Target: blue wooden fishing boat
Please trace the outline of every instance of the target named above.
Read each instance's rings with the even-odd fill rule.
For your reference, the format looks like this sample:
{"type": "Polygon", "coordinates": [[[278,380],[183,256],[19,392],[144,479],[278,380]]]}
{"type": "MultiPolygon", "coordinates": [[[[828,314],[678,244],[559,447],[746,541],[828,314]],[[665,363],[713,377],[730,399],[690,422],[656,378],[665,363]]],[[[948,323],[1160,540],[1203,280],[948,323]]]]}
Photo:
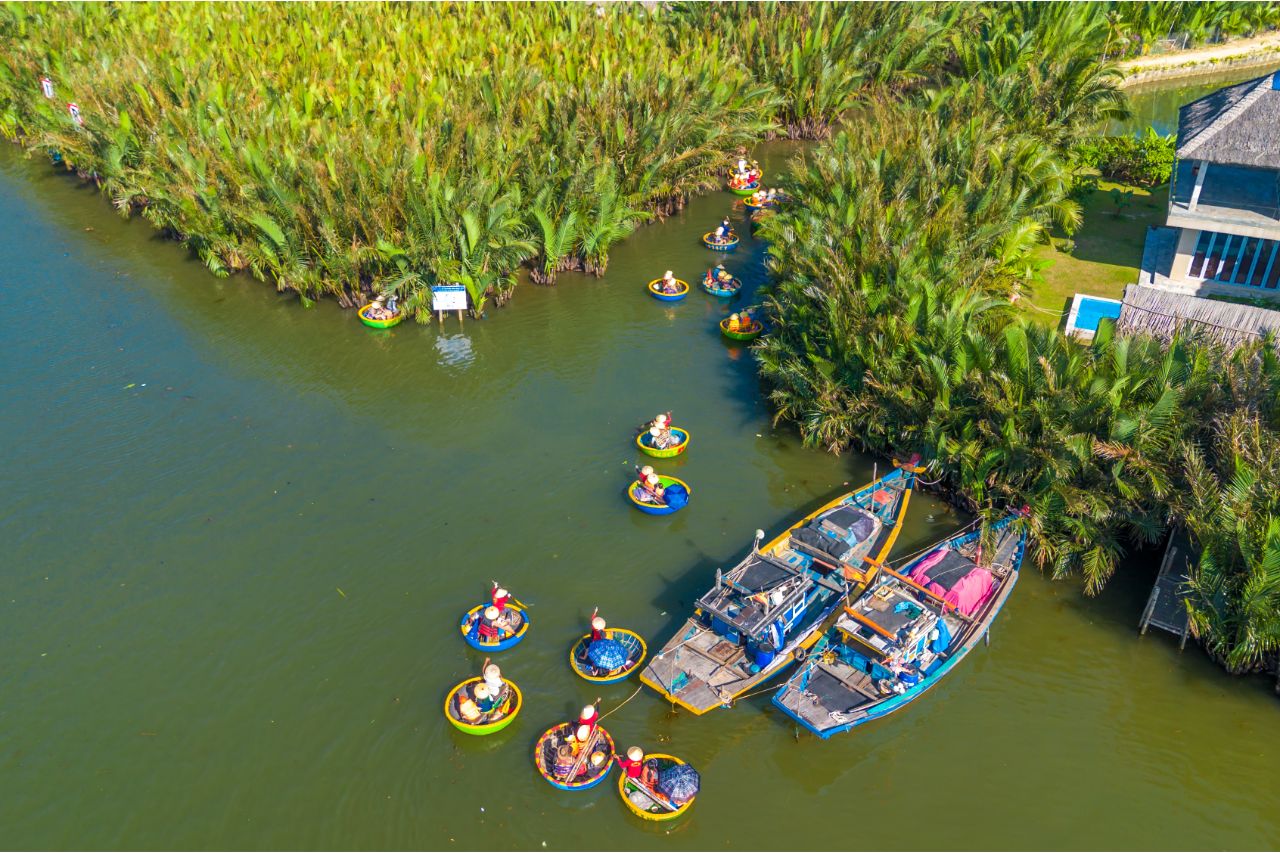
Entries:
{"type": "Polygon", "coordinates": [[[761,547],[762,530],[746,558],[728,572],[717,571],[715,585],[697,600],[693,615],[648,664],[640,680],[680,706],[700,715],[719,707],[730,707],[733,700],[778,674],[818,639],[820,628],[850,593],[861,588],[872,575],[862,567],[865,558],[882,561],[896,540],[919,469],[912,460],[862,488],[827,503],[761,547]]]}
{"type": "Polygon", "coordinates": [[[481,636],[479,628],[483,612],[488,605],[484,604],[474,607],[462,617],[459,626],[465,642],[474,649],[490,653],[506,650],[516,645],[523,640],[527,633],[530,623],[529,618],[522,607],[513,603],[508,603],[505,609],[506,615],[503,622],[499,627],[499,635],[495,640],[481,636]]]}
{"type": "Polygon", "coordinates": [[[773,697],[773,703],[815,735],[825,739],[901,709],[942,680],[985,635],[1013,589],[1025,552],[1025,526],[1020,520],[1025,512],[1012,513],[988,528],[984,551],[982,530],[954,535],[897,571],[883,565],[862,596],[840,612],[834,624],[812,648],[807,661],[773,697]]]}

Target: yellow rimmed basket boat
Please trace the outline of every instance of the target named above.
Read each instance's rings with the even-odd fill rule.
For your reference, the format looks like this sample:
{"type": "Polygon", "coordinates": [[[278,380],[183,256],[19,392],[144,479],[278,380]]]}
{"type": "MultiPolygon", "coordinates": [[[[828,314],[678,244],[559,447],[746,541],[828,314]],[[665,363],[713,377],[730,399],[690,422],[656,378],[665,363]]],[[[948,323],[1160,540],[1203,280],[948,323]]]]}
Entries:
{"type": "Polygon", "coordinates": [[[463,692],[469,698],[474,699],[472,692],[475,686],[483,682],[481,677],[473,677],[458,684],[450,691],[445,700],[444,709],[445,716],[456,729],[470,735],[481,736],[493,734],[504,729],[512,723],[522,708],[522,693],[514,682],[504,678],[503,682],[507,689],[507,694],[501,705],[484,715],[480,722],[472,723],[465,720],[461,712],[462,698],[463,692]]]}
{"type": "Polygon", "coordinates": [[[655,458],[670,458],[680,455],[687,449],[690,439],[690,434],[687,429],[672,427],[670,432],[679,439],[677,444],[664,448],[655,447],[652,443],[653,437],[646,431],[639,434],[636,439],[637,446],[644,453],[655,458]]]}
{"type": "Polygon", "coordinates": [[[583,635],[573,646],[570,651],[570,664],[575,673],[589,682],[604,684],[614,683],[625,679],[640,668],[647,654],[647,646],[643,638],[635,632],[625,629],[606,629],[604,638],[615,642],[621,646],[626,656],[622,666],[611,669],[603,669],[595,665],[589,656],[588,651],[591,643],[590,634],[583,635]]]}
{"type": "MultiPolygon", "coordinates": [[[[653,821],[664,821],[676,818],[683,814],[692,806],[696,799],[696,795],[683,804],[676,805],[661,794],[622,774],[619,779],[618,787],[619,795],[629,811],[643,819],[653,821]]],[[[645,762],[656,760],[659,773],[668,768],[686,764],[683,760],[671,755],[659,753],[652,753],[645,756],[645,762]]]]}
{"type": "Polygon", "coordinates": [[[373,303],[369,303],[359,309],[358,314],[359,318],[366,326],[379,329],[388,329],[398,324],[404,319],[405,313],[403,310],[399,311],[392,317],[388,319],[376,319],[370,318],[367,314],[368,310],[373,307],[373,303]]]}
{"type": "Polygon", "coordinates": [[[573,723],[562,723],[550,728],[539,738],[534,749],[535,765],[540,775],[552,786],[565,791],[587,790],[598,785],[606,779],[614,764],[613,756],[615,749],[614,740],[602,726],[597,725],[594,733],[586,748],[587,756],[574,755],[571,748],[567,752],[561,748],[566,746],[573,727],[573,723]],[[590,765],[589,755],[598,751],[606,758],[597,766],[590,765]]]}
{"type": "Polygon", "coordinates": [[[740,242],[740,238],[734,232],[730,232],[729,239],[722,241],[715,241],[715,231],[704,233],[702,240],[706,247],[715,251],[729,251],[737,247],[740,242]]]}

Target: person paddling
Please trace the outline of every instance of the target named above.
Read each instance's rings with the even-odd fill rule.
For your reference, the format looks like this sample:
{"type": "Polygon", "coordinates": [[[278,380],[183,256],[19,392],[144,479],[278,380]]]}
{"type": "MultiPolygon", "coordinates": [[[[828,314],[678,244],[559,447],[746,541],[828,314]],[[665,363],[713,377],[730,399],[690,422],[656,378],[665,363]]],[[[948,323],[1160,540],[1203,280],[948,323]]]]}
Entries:
{"type": "Polygon", "coordinates": [[[625,755],[615,754],[615,758],[625,776],[629,779],[634,780],[646,788],[652,788],[657,780],[656,771],[644,762],[644,752],[639,746],[630,746],[625,755]]]}

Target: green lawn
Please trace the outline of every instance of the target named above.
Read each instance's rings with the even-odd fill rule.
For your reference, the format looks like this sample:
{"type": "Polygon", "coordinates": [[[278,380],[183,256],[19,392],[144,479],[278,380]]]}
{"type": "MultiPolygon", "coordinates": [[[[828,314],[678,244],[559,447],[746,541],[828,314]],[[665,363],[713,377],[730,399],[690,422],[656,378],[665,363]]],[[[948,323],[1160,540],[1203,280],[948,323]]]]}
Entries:
{"type": "Polygon", "coordinates": [[[1078,292],[1119,299],[1126,285],[1136,283],[1148,225],[1163,225],[1166,217],[1167,186],[1150,190],[1099,180],[1099,187],[1083,203],[1083,222],[1073,238],[1075,246],[1069,253],[1057,248],[1066,242],[1060,234],[1053,237],[1053,245],[1040,246],[1035,255],[1046,264],[1041,273],[1042,281],[1036,282],[1018,304],[1038,322],[1057,325],[1069,307],[1073,295],[1078,292]],[[1111,189],[1132,190],[1133,198],[1118,211],[1111,189]]]}

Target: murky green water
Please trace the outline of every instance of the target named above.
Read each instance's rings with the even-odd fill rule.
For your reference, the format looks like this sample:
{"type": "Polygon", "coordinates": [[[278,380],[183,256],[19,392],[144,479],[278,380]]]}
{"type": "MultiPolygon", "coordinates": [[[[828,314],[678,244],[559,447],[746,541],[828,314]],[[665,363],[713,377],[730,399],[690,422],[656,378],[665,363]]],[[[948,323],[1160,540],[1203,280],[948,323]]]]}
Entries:
{"type": "Polygon", "coordinates": [[[1107,131],[1112,134],[1143,133],[1149,125],[1162,134],[1177,133],[1178,107],[1223,87],[1271,73],[1280,66],[1280,61],[1274,65],[1266,65],[1243,69],[1234,69],[1169,81],[1157,81],[1127,89],[1132,116],[1123,122],[1116,122],[1107,131]]]}
{"type": "MultiPolygon", "coordinates": [[[[539,732],[600,695],[609,709],[633,694],[634,682],[594,689],[569,673],[567,651],[593,606],[660,644],[719,567],[741,556],[757,526],[773,531],[887,462],[804,450],[788,432],[771,428],[747,352],[721,341],[714,325],[726,308],[699,292],[671,307],[646,297],[642,284],[668,267],[691,279],[716,258],[696,241],[732,201],[725,193],[695,201],[682,217],[642,230],[615,252],[605,280],[566,276],[557,288],[522,288],[513,307],[476,322],[372,332],[329,303],[309,311],[244,277],[219,281],[144,225],[117,221],[94,193],[5,147],[0,153],[0,223],[3,481],[0,691],[0,834],[6,847],[591,849],[1261,847],[1280,838],[1275,775],[1277,703],[1265,681],[1234,681],[1164,636],[1135,636],[1149,567],[1093,602],[1028,570],[992,634],[952,677],[905,712],[828,743],[801,737],[764,695],[702,718],[678,715],[647,689],[606,721],[617,740],[671,750],[698,766],[705,784],[693,811],[673,827],[645,824],[626,813],[612,786],[576,794],[555,791],[535,774],[530,749],[539,732]],[[445,691],[480,665],[453,626],[496,577],[532,606],[531,637],[500,660],[525,693],[526,710],[503,734],[478,740],[455,733],[440,715],[445,691]],[[691,507],[670,519],[641,516],[624,502],[635,424],[666,407],[694,434],[688,457],[664,466],[692,483],[691,507]]],[[[898,554],[945,535],[959,522],[933,500],[915,499],[898,554]]],[[[762,246],[747,240],[729,264],[754,289],[762,279],[762,246]]]]}

